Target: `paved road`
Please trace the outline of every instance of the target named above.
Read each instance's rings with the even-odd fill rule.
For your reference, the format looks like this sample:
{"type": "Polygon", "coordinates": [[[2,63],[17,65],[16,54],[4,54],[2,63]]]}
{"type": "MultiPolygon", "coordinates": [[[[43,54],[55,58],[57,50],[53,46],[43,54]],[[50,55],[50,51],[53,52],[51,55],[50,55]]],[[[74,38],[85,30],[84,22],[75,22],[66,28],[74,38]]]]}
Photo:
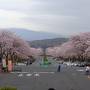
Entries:
{"type": "Polygon", "coordinates": [[[29,66],[25,67],[27,66],[23,66],[22,65],[23,71],[22,73],[16,73],[4,74],[0,74],[0,86],[14,86],[18,88],[18,90],[48,90],[48,88],[52,87],[56,89],[57,90],[90,90],[90,78],[88,76],[84,75],[84,68],[80,68],[72,67],[74,68],[68,67],[64,67],[63,65],[62,70],[60,73],[56,72],[57,66],[52,65],[48,67],[39,67],[41,66],[37,63],[39,62],[35,62],[33,65],[29,66]]]}

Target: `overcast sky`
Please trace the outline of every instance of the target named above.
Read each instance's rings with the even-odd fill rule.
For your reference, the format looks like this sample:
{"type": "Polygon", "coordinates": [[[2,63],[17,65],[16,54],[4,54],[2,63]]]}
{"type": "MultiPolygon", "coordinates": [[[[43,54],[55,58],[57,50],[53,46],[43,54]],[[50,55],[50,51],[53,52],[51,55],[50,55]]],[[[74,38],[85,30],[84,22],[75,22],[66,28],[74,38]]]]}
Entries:
{"type": "Polygon", "coordinates": [[[72,34],[80,32],[90,31],[90,0],[0,0],[0,28],[22,28],[35,31],[43,31],[63,34],[64,35],[72,34]]]}

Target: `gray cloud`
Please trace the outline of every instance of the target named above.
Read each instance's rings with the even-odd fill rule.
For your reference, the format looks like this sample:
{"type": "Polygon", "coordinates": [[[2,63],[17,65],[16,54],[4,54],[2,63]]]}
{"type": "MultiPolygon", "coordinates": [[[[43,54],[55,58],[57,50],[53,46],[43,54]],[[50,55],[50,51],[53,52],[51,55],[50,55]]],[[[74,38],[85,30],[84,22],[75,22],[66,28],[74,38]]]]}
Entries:
{"type": "Polygon", "coordinates": [[[28,28],[27,26],[26,28],[38,31],[46,31],[55,33],[66,34],[74,34],[74,33],[90,31],[90,24],[89,26],[90,20],[90,11],[89,13],[90,7],[90,0],[23,0],[23,3],[22,0],[15,0],[18,2],[14,2],[11,0],[7,0],[8,2],[9,3],[1,2],[0,0],[0,9],[10,10],[14,10],[17,11],[22,12],[28,15],[28,17],[22,19],[22,22],[23,20],[24,24],[28,24],[28,28]],[[30,27],[29,25],[30,23],[30,27]]]}

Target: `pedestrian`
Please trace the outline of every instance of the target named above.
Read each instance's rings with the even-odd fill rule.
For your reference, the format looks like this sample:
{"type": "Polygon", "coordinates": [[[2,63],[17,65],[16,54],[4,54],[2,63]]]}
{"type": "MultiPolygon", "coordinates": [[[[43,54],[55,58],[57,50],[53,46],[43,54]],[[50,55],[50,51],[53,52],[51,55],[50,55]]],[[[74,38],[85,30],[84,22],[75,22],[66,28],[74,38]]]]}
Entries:
{"type": "Polygon", "coordinates": [[[57,72],[60,72],[61,71],[61,67],[60,62],[58,66],[57,72]]]}
{"type": "Polygon", "coordinates": [[[89,75],[90,70],[90,66],[87,66],[85,71],[87,76],[88,75],[89,75]]]}
{"type": "Polygon", "coordinates": [[[47,90],[56,90],[54,88],[50,88],[47,90]]]}

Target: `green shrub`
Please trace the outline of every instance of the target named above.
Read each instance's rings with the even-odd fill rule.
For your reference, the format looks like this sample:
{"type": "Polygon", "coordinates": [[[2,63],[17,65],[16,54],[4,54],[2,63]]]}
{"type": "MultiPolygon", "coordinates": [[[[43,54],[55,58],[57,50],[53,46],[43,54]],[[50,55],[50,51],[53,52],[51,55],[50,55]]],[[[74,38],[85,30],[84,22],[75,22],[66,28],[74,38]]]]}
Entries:
{"type": "Polygon", "coordinates": [[[4,87],[0,88],[0,90],[17,90],[17,88],[13,87],[4,87]]]}

